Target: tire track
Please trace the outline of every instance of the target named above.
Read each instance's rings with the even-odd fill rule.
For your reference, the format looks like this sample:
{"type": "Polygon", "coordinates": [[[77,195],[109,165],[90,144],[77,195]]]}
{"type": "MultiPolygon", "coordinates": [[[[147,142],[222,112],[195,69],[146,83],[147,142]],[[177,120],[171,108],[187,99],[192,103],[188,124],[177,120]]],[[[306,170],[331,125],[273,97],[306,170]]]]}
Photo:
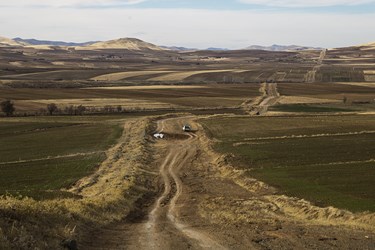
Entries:
{"type": "MultiPolygon", "coordinates": [[[[191,226],[186,223],[181,221],[179,214],[179,210],[181,206],[178,202],[183,192],[183,183],[179,176],[179,172],[185,165],[194,160],[197,152],[197,147],[195,144],[197,137],[194,133],[188,133],[189,139],[181,141],[174,145],[168,146],[168,153],[160,168],[160,175],[163,182],[164,190],[160,197],[157,200],[153,208],[149,214],[148,220],[145,224],[145,229],[147,233],[148,244],[147,249],[162,249],[166,247],[161,242],[167,237],[162,234],[168,234],[168,232],[158,230],[159,228],[163,228],[165,224],[170,224],[173,228],[177,229],[180,235],[185,238],[187,242],[191,242],[190,244],[200,248],[209,249],[226,249],[208,235],[200,231],[196,230],[191,226]]],[[[168,120],[182,119],[180,117],[158,121],[158,131],[163,131],[166,127],[165,122],[168,120]]]]}

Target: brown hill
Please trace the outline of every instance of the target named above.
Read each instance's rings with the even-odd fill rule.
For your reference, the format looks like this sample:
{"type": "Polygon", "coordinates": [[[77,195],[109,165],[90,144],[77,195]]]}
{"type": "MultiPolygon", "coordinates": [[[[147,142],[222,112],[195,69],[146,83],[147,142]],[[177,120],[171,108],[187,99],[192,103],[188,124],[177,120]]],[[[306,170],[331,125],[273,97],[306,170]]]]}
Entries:
{"type": "Polygon", "coordinates": [[[29,44],[22,42],[18,42],[12,39],[11,39],[4,37],[0,37],[0,47],[7,47],[20,46],[24,46],[29,45],[29,44]]]}
{"type": "Polygon", "coordinates": [[[164,49],[160,47],[150,43],[145,42],[139,39],[133,38],[121,38],[119,39],[95,43],[88,46],[86,46],[86,48],[107,49],[118,49],[137,50],[159,50],[157,51],[164,50],[164,49]]]}

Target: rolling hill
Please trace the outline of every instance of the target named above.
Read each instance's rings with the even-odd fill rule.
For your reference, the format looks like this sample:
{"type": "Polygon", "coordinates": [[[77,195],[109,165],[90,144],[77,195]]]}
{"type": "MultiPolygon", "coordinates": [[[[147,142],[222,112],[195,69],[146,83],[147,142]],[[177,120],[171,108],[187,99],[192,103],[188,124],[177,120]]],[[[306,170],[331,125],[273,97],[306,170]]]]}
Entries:
{"type": "Polygon", "coordinates": [[[134,38],[121,38],[119,39],[101,42],[98,42],[84,47],[87,47],[85,48],[104,49],[119,49],[138,50],[153,50],[160,51],[165,49],[150,43],[142,41],[142,40],[134,38]]]}
{"type": "Polygon", "coordinates": [[[0,37],[0,47],[11,47],[16,46],[16,47],[20,46],[24,46],[28,45],[27,43],[23,42],[19,42],[12,39],[11,39],[4,37],[0,37]]]}

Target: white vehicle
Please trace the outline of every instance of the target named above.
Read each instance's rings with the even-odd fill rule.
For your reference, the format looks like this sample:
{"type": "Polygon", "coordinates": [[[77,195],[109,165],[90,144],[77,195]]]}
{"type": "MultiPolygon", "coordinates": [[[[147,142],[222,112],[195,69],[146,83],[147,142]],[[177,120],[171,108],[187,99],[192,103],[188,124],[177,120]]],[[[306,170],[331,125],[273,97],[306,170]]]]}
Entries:
{"type": "Polygon", "coordinates": [[[184,132],[191,132],[192,130],[190,125],[186,124],[187,125],[184,125],[182,129],[183,129],[184,132]]]}
{"type": "Polygon", "coordinates": [[[164,138],[164,134],[160,133],[156,133],[155,135],[154,133],[154,137],[157,139],[163,139],[164,138]]]}

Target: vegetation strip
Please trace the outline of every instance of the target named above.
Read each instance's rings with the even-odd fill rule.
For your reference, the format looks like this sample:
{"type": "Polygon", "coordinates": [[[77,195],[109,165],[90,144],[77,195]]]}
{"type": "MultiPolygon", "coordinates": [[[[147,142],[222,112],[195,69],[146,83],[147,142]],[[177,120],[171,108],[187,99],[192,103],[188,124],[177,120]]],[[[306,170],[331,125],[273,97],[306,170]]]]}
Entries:
{"type": "Polygon", "coordinates": [[[338,165],[352,164],[367,163],[374,163],[375,161],[375,159],[368,159],[370,160],[356,161],[340,162],[335,162],[320,164],[313,164],[308,166],[321,166],[338,165]]]}
{"type": "Polygon", "coordinates": [[[71,158],[79,156],[85,156],[97,154],[101,153],[105,153],[105,151],[94,151],[92,152],[82,153],[78,153],[65,155],[53,156],[49,156],[44,158],[32,159],[22,160],[6,162],[0,162],[0,165],[6,165],[11,164],[24,163],[41,161],[58,159],[67,158],[71,158]]]}
{"type": "MultiPolygon", "coordinates": [[[[267,140],[289,139],[307,138],[327,137],[344,136],[356,135],[373,134],[375,133],[375,131],[361,131],[357,132],[340,133],[328,134],[324,134],[304,135],[294,135],[288,136],[268,137],[250,138],[246,138],[243,140],[248,141],[267,140]]],[[[240,145],[241,143],[237,144],[240,145]]]]}

